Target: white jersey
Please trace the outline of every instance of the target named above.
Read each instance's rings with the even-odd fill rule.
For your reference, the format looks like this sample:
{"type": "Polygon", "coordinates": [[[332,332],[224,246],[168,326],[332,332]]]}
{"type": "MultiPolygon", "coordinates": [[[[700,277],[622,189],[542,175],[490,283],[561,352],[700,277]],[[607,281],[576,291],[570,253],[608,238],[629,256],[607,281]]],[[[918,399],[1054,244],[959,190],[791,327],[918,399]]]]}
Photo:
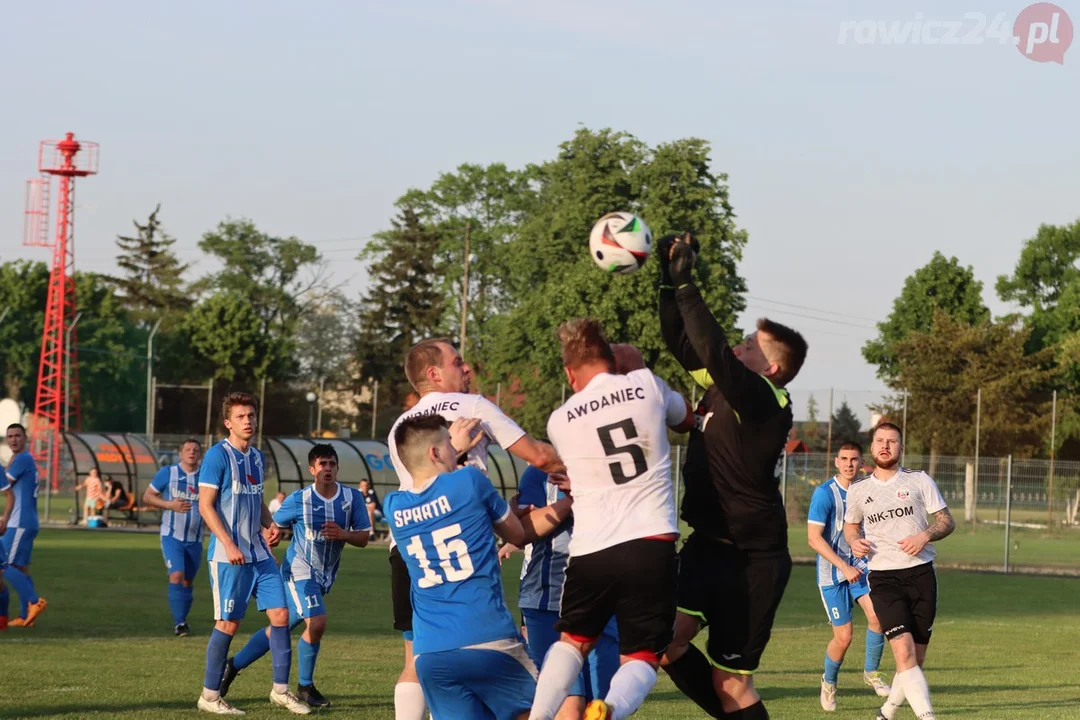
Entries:
{"type": "Polygon", "coordinates": [[[937,554],[932,544],[928,543],[917,556],[908,555],[899,545],[900,540],[926,530],[929,525],[928,516],[947,507],[934,480],[924,472],[900,468],[892,478],[884,482],[871,475],[851,485],[847,493],[847,505],[844,522],[863,525],[864,536],[874,545],[868,558],[870,571],[893,570],[913,567],[931,562],[937,554]]]}
{"type": "Polygon", "coordinates": [[[566,466],[573,494],[574,529],[569,547],[570,557],[589,554],[631,540],[678,532],[671,474],[670,446],[667,437],[667,426],[680,424],[687,416],[685,400],[646,368],[623,375],[599,374],[550,416],[547,427],[549,438],[566,466]]]}
{"type": "Polygon", "coordinates": [[[432,392],[423,396],[415,406],[400,416],[394,423],[389,432],[388,443],[391,461],[400,483],[400,490],[413,490],[413,478],[399,458],[395,440],[395,433],[399,424],[405,419],[422,415],[438,414],[449,422],[462,418],[480,418],[483,436],[479,443],[469,452],[466,464],[477,468],[487,475],[487,447],[492,440],[505,449],[517,442],[527,433],[508,417],[493,403],[480,395],[453,393],[432,392]]]}

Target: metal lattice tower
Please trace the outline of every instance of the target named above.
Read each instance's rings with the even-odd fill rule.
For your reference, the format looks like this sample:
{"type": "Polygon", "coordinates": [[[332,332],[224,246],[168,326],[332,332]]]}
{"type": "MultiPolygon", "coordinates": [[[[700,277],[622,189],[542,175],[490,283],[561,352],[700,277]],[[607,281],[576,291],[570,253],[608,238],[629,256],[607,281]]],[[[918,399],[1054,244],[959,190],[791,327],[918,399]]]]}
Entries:
{"type": "Polygon", "coordinates": [[[67,133],[63,141],[42,141],[39,151],[38,168],[42,177],[28,181],[24,234],[24,245],[52,247],[53,255],[47,294],[43,335],[33,418],[30,429],[35,456],[52,492],[58,490],[61,431],[72,428],[80,430],[76,337],[73,324],[76,314],[76,295],[74,271],[74,202],[75,178],[96,174],[98,167],[98,146],[94,143],[79,143],[72,133],[67,133]],[[52,176],[59,176],[56,233],[50,242],[48,228],[50,184],[52,176]]]}

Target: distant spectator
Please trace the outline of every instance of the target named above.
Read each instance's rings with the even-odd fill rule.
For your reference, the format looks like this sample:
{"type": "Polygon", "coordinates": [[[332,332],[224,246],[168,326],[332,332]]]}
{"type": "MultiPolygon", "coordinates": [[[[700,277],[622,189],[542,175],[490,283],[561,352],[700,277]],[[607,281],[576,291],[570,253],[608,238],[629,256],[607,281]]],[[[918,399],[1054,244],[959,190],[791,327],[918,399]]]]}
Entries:
{"type": "Polygon", "coordinates": [[[403,411],[408,411],[418,403],[420,399],[420,395],[416,391],[411,391],[404,396],[402,407],[403,411]]]}
{"type": "Polygon", "coordinates": [[[80,483],[75,488],[76,493],[84,489],[86,492],[83,507],[83,519],[98,515],[99,511],[99,505],[103,505],[103,486],[97,468],[93,468],[89,471],[89,475],[80,483]]]}
{"type": "Polygon", "coordinates": [[[375,530],[377,521],[383,520],[383,516],[381,504],[375,491],[368,479],[361,479],[359,485],[359,489],[365,500],[372,529],[373,538],[377,534],[375,530]]]}
{"type": "Polygon", "coordinates": [[[268,505],[269,512],[272,514],[276,513],[286,498],[285,492],[278,492],[275,497],[268,505]]]}
{"type": "Polygon", "coordinates": [[[130,497],[126,489],[121,482],[115,480],[110,476],[106,476],[105,483],[105,511],[106,519],[108,519],[108,514],[110,509],[126,510],[130,504],[130,497]]]}

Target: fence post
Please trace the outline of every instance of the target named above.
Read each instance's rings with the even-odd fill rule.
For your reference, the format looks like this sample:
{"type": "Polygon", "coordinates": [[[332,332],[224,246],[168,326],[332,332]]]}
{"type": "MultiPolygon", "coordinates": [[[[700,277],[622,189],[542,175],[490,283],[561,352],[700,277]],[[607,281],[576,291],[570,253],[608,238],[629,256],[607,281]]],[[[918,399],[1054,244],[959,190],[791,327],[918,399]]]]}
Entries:
{"type": "Polygon", "coordinates": [[[497,383],[496,402],[497,407],[501,408],[501,382],[497,383]]]}
{"type": "Polygon", "coordinates": [[[908,405],[908,390],[905,388],[903,392],[903,402],[902,425],[901,433],[904,441],[901,444],[901,454],[900,463],[903,467],[906,452],[907,436],[906,426],[908,405]]]}
{"type": "Polygon", "coordinates": [[[1011,507],[1011,491],[1012,469],[1012,455],[1010,454],[1007,459],[1006,480],[1006,498],[1005,521],[1005,544],[1004,571],[1007,575],[1009,571],[1010,547],[1011,507]]]}
{"type": "Polygon", "coordinates": [[[676,451],[675,470],[674,474],[675,480],[674,497],[676,508],[680,507],[681,473],[681,453],[682,445],[676,445],[676,451]]]}
{"type": "Polygon", "coordinates": [[[1057,390],[1054,390],[1052,397],[1052,413],[1051,436],[1049,465],[1048,502],[1048,532],[1052,533],[1054,529],[1053,520],[1053,509],[1054,471],[1056,436],[1056,422],[1057,390]]]}
{"type": "Polygon", "coordinates": [[[379,381],[375,379],[373,388],[372,409],[371,439],[374,439],[376,435],[377,407],[378,397],[379,381]]]}
{"type": "Polygon", "coordinates": [[[971,520],[973,524],[977,524],[977,505],[978,483],[981,418],[981,386],[977,391],[976,425],[975,438],[974,467],[973,486],[973,496],[971,506],[971,520]]]}

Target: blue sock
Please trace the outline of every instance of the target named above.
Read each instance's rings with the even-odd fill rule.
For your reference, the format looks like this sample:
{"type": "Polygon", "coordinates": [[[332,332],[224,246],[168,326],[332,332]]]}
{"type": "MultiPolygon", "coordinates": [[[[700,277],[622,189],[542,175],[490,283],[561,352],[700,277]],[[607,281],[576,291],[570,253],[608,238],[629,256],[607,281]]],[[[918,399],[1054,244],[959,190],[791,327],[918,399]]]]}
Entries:
{"type": "Polygon", "coordinates": [[[878,670],[883,652],[885,641],[884,633],[877,633],[867,629],[865,642],[866,648],[865,653],[864,672],[873,672],[878,670]]]}
{"type": "Polygon", "coordinates": [[[35,591],[31,578],[12,566],[8,566],[4,571],[4,577],[6,581],[15,591],[20,597],[20,617],[26,618],[28,604],[38,602],[39,598],[35,591]]]}
{"type": "Polygon", "coordinates": [[[183,591],[182,598],[183,604],[182,606],[184,623],[189,615],[193,602],[193,586],[185,586],[181,585],[183,591]]]}
{"type": "Polygon", "coordinates": [[[6,586],[2,589],[0,589],[0,617],[8,617],[10,595],[6,586]]]}
{"type": "Polygon", "coordinates": [[[227,660],[229,648],[232,640],[231,636],[215,628],[210,637],[207,648],[207,665],[204,680],[204,687],[209,690],[217,692],[220,688],[224,668],[227,660]]]}
{"type": "Polygon", "coordinates": [[[271,647],[270,640],[265,628],[260,628],[249,640],[241,650],[233,659],[234,666],[237,670],[241,670],[251,665],[270,651],[271,647]]]}
{"type": "Polygon", "coordinates": [[[309,686],[313,685],[313,676],[316,660],[320,647],[320,643],[310,644],[302,638],[298,641],[298,683],[303,686],[309,686]]]}
{"type": "Polygon", "coordinates": [[[826,652],[824,663],[824,678],[825,682],[835,685],[837,683],[839,671],[843,661],[833,661],[826,652]]]}
{"type": "Polygon", "coordinates": [[[183,594],[184,587],[178,583],[168,583],[168,604],[173,617],[174,625],[182,624],[185,620],[186,616],[183,605],[184,601],[183,594]]]}
{"type": "Polygon", "coordinates": [[[273,678],[274,685],[288,685],[291,667],[292,657],[291,641],[288,626],[272,626],[270,630],[270,647],[272,660],[273,678]]]}

